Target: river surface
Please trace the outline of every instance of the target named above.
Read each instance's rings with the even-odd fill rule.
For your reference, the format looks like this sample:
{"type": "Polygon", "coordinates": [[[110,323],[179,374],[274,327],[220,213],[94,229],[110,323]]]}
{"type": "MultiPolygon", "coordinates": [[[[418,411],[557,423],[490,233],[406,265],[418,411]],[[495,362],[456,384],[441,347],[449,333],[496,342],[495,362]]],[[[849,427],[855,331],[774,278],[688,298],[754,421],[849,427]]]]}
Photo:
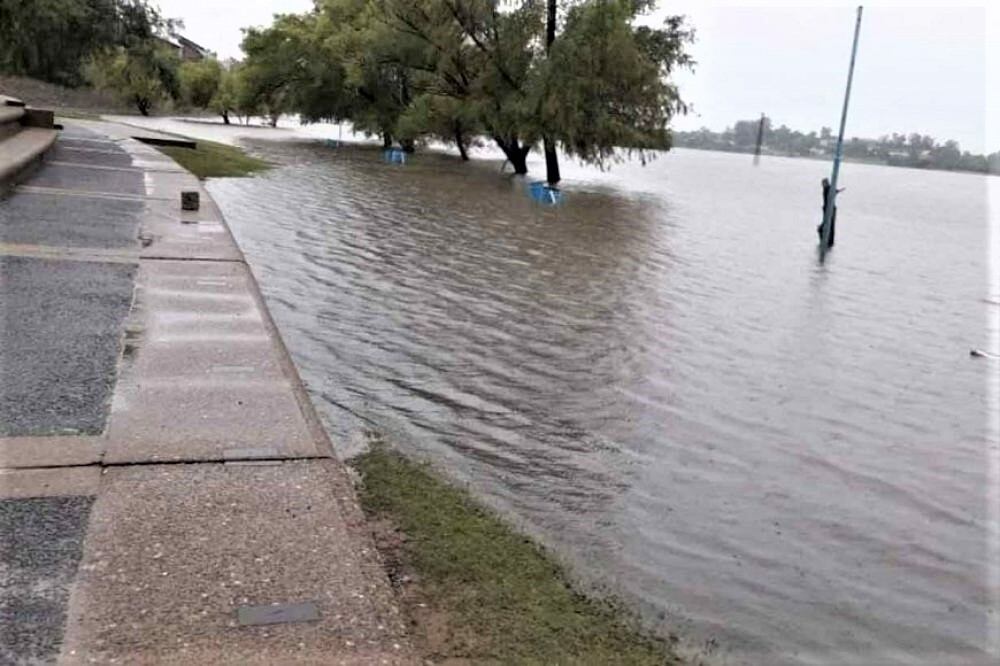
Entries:
{"type": "MultiPolygon", "coordinates": [[[[487,157],[464,165],[452,156],[420,153],[405,166],[387,166],[371,146],[327,147],[287,131],[246,145],[282,166],[259,177],[211,181],[209,187],[244,249],[310,392],[345,457],[358,448],[365,431],[380,430],[398,447],[432,462],[552,547],[588,582],[611,590],[635,604],[658,630],[721,663],[920,664],[988,663],[997,643],[997,378],[1000,360],[969,356],[972,347],[997,353],[1000,286],[990,272],[988,247],[1000,237],[987,200],[1000,178],[850,164],[843,169],[836,247],[823,264],[817,258],[815,233],[827,163],[767,157],[756,169],[748,156],[677,149],[645,166],[629,162],[605,172],[564,162],[566,204],[552,210],[530,202],[521,181],[499,175],[500,161],[487,157]]],[[[237,131],[191,127],[187,132],[231,140],[237,131]]]]}

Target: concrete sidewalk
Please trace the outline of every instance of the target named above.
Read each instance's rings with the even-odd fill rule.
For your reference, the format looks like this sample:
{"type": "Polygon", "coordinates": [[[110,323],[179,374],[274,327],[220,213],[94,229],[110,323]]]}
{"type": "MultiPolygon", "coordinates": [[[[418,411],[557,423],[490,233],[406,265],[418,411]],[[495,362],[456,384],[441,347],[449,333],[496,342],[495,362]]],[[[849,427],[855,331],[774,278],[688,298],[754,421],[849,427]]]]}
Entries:
{"type": "Polygon", "coordinates": [[[218,210],[196,179],[161,153],[129,138],[133,129],[108,123],[71,121],[42,169],[0,204],[0,532],[0,627],[0,663],[414,664],[403,625],[346,472],[332,450],[264,304],[253,277],[218,210]],[[201,189],[201,211],[181,212],[180,190],[201,189]]]}

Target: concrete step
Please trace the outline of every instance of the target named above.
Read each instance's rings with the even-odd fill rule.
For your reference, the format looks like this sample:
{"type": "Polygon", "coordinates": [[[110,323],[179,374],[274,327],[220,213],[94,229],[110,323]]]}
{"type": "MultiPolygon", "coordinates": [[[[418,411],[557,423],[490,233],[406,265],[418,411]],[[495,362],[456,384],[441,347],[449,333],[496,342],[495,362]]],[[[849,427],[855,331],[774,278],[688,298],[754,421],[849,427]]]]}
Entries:
{"type": "Polygon", "coordinates": [[[21,122],[25,114],[25,110],[23,107],[0,105],[0,140],[18,132],[20,129],[21,122]]]}
{"type": "MultiPolygon", "coordinates": [[[[22,125],[18,122],[11,122],[9,123],[0,123],[0,142],[11,136],[21,131],[22,125]]],[[[7,107],[0,106],[0,111],[7,107]]]]}
{"type": "MultiPolygon", "coordinates": [[[[0,103],[0,142],[10,136],[19,132],[21,128],[21,122],[25,114],[25,108],[17,106],[10,106],[0,103]]],[[[7,98],[0,97],[0,102],[7,98]]]]}
{"type": "Polygon", "coordinates": [[[55,129],[32,128],[22,128],[19,132],[0,140],[0,193],[15,184],[18,177],[24,174],[31,167],[38,163],[57,138],[58,133],[55,129]]]}

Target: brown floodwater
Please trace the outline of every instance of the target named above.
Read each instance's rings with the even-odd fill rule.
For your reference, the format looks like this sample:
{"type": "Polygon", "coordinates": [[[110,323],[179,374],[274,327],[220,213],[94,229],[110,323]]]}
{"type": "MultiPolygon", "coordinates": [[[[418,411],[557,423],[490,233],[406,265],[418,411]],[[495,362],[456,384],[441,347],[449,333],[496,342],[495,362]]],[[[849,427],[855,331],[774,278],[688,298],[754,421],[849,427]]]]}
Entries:
{"type": "Polygon", "coordinates": [[[530,202],[522,181],[499,175],[500,161],[488,158],[467,165],[448,155],[419,153],[405,166],[388,166],[370,146],[332,148],[285,133],[283,142],[250,142],[250,147],[282,166],[252,179],[215,180],[208,185],[244,249],[309,390],[345,457],[360,447],[365,431],[379,430],[403,450],[431,461],[561,554],[589,584],[612,590],[634,604],[653,626],[724,663],[923,664],[988,663],[997,645],[996,500],[998,360],[969,356],[972,347],[996,352],[999,288],[989,266],[990,220],[987,192],[1000,178],[850,164],[844,168],[836,247],[823,264],[815,252],[823,162],[770,158],[754,169],[749,156],[676,150],[645,166],[626,162],[606,173],[566,163],[565,204],[553,210],[530,202]]]}

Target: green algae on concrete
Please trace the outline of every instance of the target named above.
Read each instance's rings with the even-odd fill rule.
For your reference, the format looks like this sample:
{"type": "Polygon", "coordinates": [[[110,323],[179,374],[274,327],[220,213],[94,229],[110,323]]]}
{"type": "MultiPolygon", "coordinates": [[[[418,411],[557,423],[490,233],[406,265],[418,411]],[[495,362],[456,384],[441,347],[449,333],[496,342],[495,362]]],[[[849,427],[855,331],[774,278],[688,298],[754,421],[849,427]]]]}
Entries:
{"type": "Polygon", "coordinates": [[[359,492],[363,508],[376,527],[376,542],[399,589],[402,606],[412,625],[413,639],[424,658],[432,662],[458,660],[462,663],[545,664],[683,664],[667,643],[642,632],[627,612],[608,603],[589,598],[573,590],[565,571],[539,546],[510,528],[496,515],[474,501],[469,494],[442,481],[426,466],[417,464],[379,444],[352,462],[363,479],[359,492]],[[392,525],[379,534],[378,525],[392,525]]]}
{"type": "Polygon", "coordinates": [[[210,141],[198,140],[196,149],[167,146],[156,146],[156,148],[170,157],[183,167],[201,179],[212,177],[244,177],[271,167],[268,162],[251,156],[236,147],[210,141]]]}

